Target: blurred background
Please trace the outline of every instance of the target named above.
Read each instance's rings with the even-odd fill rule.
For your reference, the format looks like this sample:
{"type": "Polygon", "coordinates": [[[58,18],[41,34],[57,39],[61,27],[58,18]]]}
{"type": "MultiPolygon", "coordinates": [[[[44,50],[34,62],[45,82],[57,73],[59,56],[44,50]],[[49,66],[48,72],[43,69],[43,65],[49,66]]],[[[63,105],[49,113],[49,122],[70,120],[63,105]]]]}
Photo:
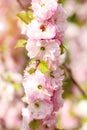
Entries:
{"type": "MultiPolygon", "coordinates": [[[[63,87],[64,91],[63,96],[64,100],[64,104],[63,108],[59,111],[57,115],[58,119],[57,127],[61,129],[68,130],[87,130],[87,0],[63,0],[63,5],[66,11],[67,19],[68,23],[67,24],[67,28],[65,36],[65,51],[62,57],[63,69],[64,67],[66,77],[65,78],[63,87]]],[[[0,130],[18,130],[20,129],[22,117],[21,116],[21,112],[23,105],[22,98],[24,94],[22,84],[23,72],[25,67],[27,63],[27,58],[26,51],[23,47],[19,48],[15,48],[15,46],[18,40],[22,38],[26,38],[27,37],[22,34],[21,33],[22,29],[22,25],[19,21],[16,15],[16,14],[22,10],[26,9],[30,5],[30,1],[28,0],[0,0],[0,130]]]]}

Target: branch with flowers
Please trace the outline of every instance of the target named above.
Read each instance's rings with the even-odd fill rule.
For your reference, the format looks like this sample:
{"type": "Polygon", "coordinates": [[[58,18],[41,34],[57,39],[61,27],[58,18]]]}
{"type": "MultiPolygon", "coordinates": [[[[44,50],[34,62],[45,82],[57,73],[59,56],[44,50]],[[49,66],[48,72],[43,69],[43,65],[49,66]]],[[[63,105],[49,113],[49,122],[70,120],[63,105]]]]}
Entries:
{"type": "Polygon", "coordinates": [[[62,93],[63,93],[62,87],[64,76],[64,71],[61,67],[61,48],[63,48],[64,36],[64,35],[66,28],[66,16],[65,11],[62,6],[61,1],[53,0],[32,0],[31,3],[31,8],[30,6],[26,13],[26,11],[20,12],[17,16],[23,20],[26,23],[24,31],[26,36],[27,36],[27,40],[23,39],[19,40],[16,46],[16,48],[18,47],[25,46],[27,51],[27,54],[29,58],[29,63],[24,72],[23,87],[24,87],[25,97],[22,99],[27,103],[27,107],[23,108],[22,114],[23,118],[23,121],[21,130],[56,130],[56,125],[57,121],[56,114],[58,111],[63,105],[62,93]]]}

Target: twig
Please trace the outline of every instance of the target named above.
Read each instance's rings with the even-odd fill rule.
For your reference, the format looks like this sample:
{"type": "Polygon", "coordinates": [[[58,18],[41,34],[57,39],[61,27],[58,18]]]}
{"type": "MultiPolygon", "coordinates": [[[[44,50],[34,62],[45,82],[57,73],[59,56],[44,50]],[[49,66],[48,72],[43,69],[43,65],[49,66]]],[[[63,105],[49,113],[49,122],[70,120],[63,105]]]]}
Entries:
{"type": "Polygon", "coordinates": [[[23,5],[20,0],[17,0],[17,1],[22,9],[25,10],[26,9],[23,5]]]}
{"type": "Polygon", "coordinates": [[[72,75],[72,73],[70,69],[65,65],[63,65],[63,66],[69,75],[69,76],[71,79],[74,85],[75,83],[76,86],[85,98],[87,98],[87,96],[85,92],[84,91],[76,81],[72,75]]]}
{"type": "Polygon", "coordinates": [[[56,128],[55,130],[66,130],[64,129],[60,129],[56,128]]]}

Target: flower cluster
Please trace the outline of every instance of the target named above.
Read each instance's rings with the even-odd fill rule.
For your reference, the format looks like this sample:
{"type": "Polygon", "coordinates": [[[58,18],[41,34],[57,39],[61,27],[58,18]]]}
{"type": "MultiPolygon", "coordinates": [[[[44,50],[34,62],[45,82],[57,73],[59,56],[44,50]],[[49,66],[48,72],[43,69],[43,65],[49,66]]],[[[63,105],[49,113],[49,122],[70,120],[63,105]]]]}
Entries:
{"type": "Polygon", "coordinates": [[[23,121],[22,130],[31,130],[35,129],[40,130],[55,130],[56,128],[56,116],[55,114],[63,104],[62,93],[63,92],[62,87],[62,82],[64,78],[63,74],[64,74],[63,70],[59,67],[61,66],[60,62],[61,50],[60,46],[63,42],[64,34],[66,27],[66,17],[64,9],[63,10],[62,5],[57,2],[57,0],[32,0],[31,5],[32,3],[32,7],[34,18],[31,22],[31,23],[27,25],[26,30],[26,34],[28,38],[26,46],[27,52],[28,50],[28,55],[30,59],[29,65],[27,67],[24,72],[24,78],[23,82],[24,90],[26,95],[25,97],[27,104],[28,104],[26,108],[24,108],[22,113],[23,117],[23,121]]]}

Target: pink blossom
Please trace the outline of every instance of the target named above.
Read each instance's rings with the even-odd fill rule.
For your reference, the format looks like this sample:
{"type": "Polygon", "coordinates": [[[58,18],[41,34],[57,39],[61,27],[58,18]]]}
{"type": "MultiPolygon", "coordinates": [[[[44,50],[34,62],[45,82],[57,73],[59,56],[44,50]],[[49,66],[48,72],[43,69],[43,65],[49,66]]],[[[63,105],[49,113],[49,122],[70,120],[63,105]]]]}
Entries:
{"type": "Polygon", "coordinates": [[[47,117],[49,114],[50,116],[53,110],[53,105],[51,101],[47,102],[49,101],[39,100],[37,100],[29,104],[28,108],[34,120],[35,119],[43,119],[47,117]]]}
{"type": "MultiPolygon", "coordinates": [[[[23,82],[25,92],[28,98],[28,102],[34,101],[34,100],[38,99],[49,100],[50,98],[50,93],[48,93],[48,92],[45,88],[44,90],[44,86],[41,86],[43,85],[39,83],[35,76],[31,76],[30,78],[25,81],[24,80],[24,84],[23,82]],[[36,95],[37,95],[37,96],[36,97],[36,95]]],[[[43,82],[44,82],[44,81],[43,80],[43,82]]]]}
{"type": "Polygon", "coordinates": [[[34,40],[30,40],[30,38],[27,43],[26,48],[28,51],[28,56],[31,58],[42,59],[46,60],[48,58],[51,60],[55,61],[60,55],[60,48],[58,44],[61,43],[59,41],[55,40],[36,40],[38,41],[34,40]]]}
{"type": "Polygon", "coordinates": [[[24,89],[26,94],[28,98],[28,102],[29,102],[33,101],[37,99],[38,101],[38,99],[45,100],[50,100],[50,96],[51,96],[50,92],[49,92],[45,89],[46,79],[45,79],[43,74],[41,74],[37,76],[37,74],[36,73],[38,72],[33,73],[34,74],[29,74],[29,72],[27,72],[31,69],[28,67],[27,68],[24,75],[25,77],[23,83],[24,89]]]}
{"type": "Polygon", "coordinates": [[[52,95],[53,91],[58,89],[62,84],[63,78],[64,78],[63,73],[64,72],[59,69],[58,70],[54,71],[44,75],[45,74],[43,74],[39,71],[37,69],[36,73],[36,77],[37,76],[40,83],[41,85],[42,83],[42,87],[43,85],[45,89],[50,93],[51,93],[52,96],[53,94],[52,95]],[[43,83],[43,81],[44,81],[44,82],[43,83]]]}
{"type": "Polygon", "coordinates": [[[55,25],[50,22],[44,22],[46,23],[42,22],[38,22],[37,20],[32,20],[32,22],[27,26],[26,35],[27,35],[29,39],[37,39],[35,40],[44,39],[50,39],[55,37],[56,33],[56,29],[55,25]]]}
{"type": "Polygon", "coordinates": [[[35,18],[41,21],[47,20],[52,17],[55,13],[57,9],[58,3],[57,5],[57,0],[32,0],[32,7],[34,12],[35,18]]]}
{"type": "Polygon", "coordinates": [[[60,40],[62,42],[63,42],[64,34],[64,33],[66,29],[66,12],[65,11],[59,3],[57,10],[55,14],[52,18],[52,19],[55,24],[57,28],[57,33],[56,38],[60,40]]]}
{"type": "MultiPolygon", "coordinates": [[[[55,128],[55,125],[57,121],[56,116],[55,118],[55,114],[51,115],[50,115],[45,118],[40,120],[40,125],[38,129],[36,130],[47,130],[45,129],[50,130],[55,130],[56,126],[55,128]]],[[[30,112],[28,108],[24,108],[22,112],[23,117],[23,121],[21,130],[25,130],[23,129],[27,130],[31,130],[31,128],[29,128],[29,124],[32,120],[36,120],[32,118],[32,114],[30,112]],[[28,114],[27,115],[27,113],[28,113],[28,114]]],[[[47,111],[48,111],[48,110],[47,109],[47,111]]]]}
{"type": "Polygon", "coordinates": [[[64,9],[63,9],[61,5],[58,5],[57,11],[56,12],[53,18],[56,25],[57,25],[58,31],[59,32],[60,31],[61,32],[65,32],[66,28],[66,13],[64,9]]]}
{"type": "Polygon", "coordinates": [[[60,86],[59,90],[54,91],[52,99],[53,99],[54,108],[54,112],[55,110],[57,112],[63,105],[63,100],[62,95],[63,91],[61,87],[60,86]]]}
{"type": "Polygon", "coordinates": [[[38,99],[49,99],[50,96],[52,96],[53,91],[57,89],[62,85],[62,81],[64,77],[63,76],[63,71],[62,71],[59,69],[55,71],[48,74],[44,74],[42,73],[37,69],[33,74],[29,74],[28,72],[28,68],[27,66],[27,71],[25,71],[24,78],[25,76],[23,84],[24,86],[25,92],[29,98],[29,99],[34,100],[35,98],[38,99]],[[41,88],[38,87],[41,86],[41,88]]]}
{"type": "MultiPolygon", "coordinates": [[[[45,114],[44,115],[44,111],[48,116],[45,117],[47,118],[40,119],[40,125],[38,129],[36,130],[47,130],[45,129],[51,130],[55,130],[55,125],[57,121],[56,116],[55,118],[55,114],[48,115],[48,114],[51,110],[50,109],[51,109],[49,105],[49,109],[48,108],[46,112],[47,105],[46,107],[44,106],[43,105],[44,109],[42,109],[42,102],[41,104],[40,102],[41,108],[36,108],[36,114],[40,114],[42,111],[43,113],[43,118],[45,114]],[[38,113],[37,109],[39,109],[39,111],[40,113],[38,113]]],[[[28,124],[33,120],[35,120],[34,115],[33,117],[34,110],[32,114],[30,110],[32,109],[29,110],[29,108],[24,108],[22,112],[23,118],[22,129],[21,130],[27,129],[25,130],[32,130],[30,129],[28,124]]],[[[36,118],[41,118],[41,115],[37,115],[39,116],[36,118]]]]}
{"type": "Polygon", "coordinates": [[[52,130],[50,129],[54,130],[55,128],[55,124],[57,123],[57,119],[55,115],[56,114],[51,114],[51,115],[46,117],[46,118],[42,120],[42,124],[48,127],[48,130],[52,130]]]}
{"type": "Polygon", "coordinates": [[[32,130],[30,129],[28,123],[29,125],[29,121],[30,123],[33,119],[29,110],[28,107],[27,108],[23,108],[22,111],[22,116],[23,118],[22,123],[21,130],[32,130]]]}

